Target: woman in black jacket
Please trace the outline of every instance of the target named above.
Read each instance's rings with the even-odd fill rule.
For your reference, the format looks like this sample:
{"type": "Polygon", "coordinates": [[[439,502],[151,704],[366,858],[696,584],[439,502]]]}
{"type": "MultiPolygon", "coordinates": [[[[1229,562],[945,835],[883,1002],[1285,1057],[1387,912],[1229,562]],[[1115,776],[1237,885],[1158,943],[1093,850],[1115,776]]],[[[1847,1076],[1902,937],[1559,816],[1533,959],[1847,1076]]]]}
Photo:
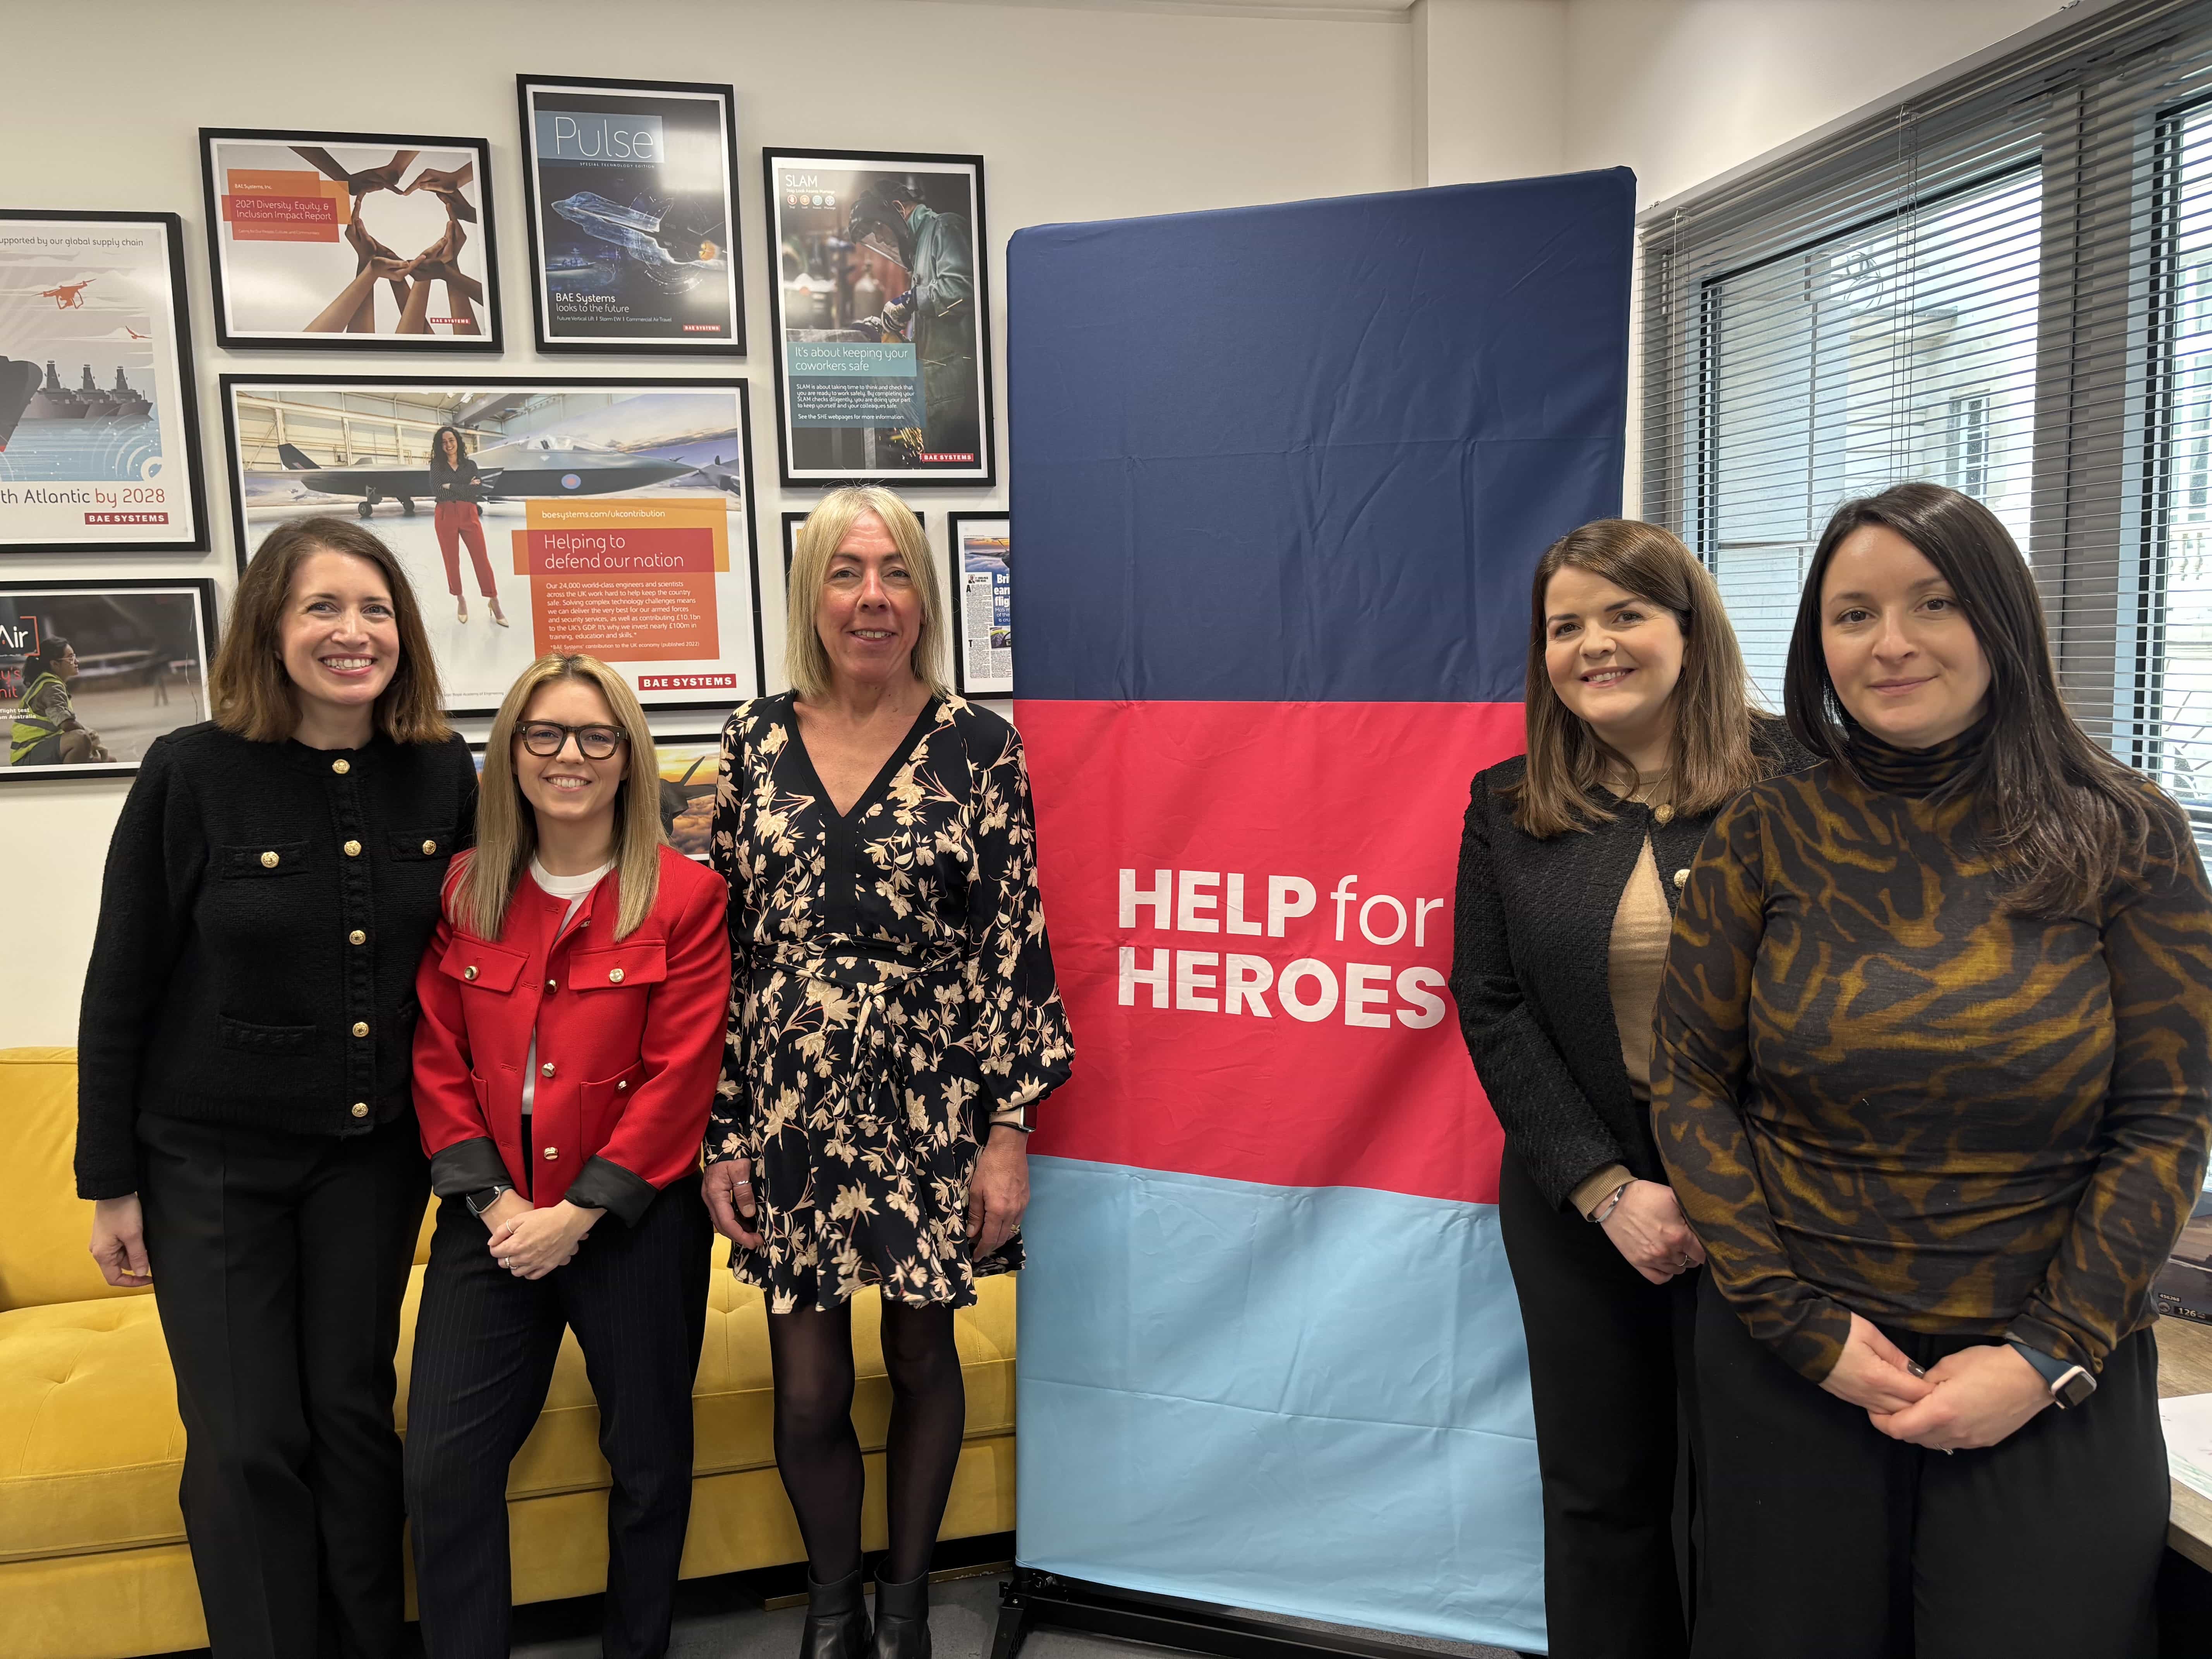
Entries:
{"type": "Polygon", "coordinates": [[[113,832],[81,1016],[77,1188],[96,1206],[90,1249],[111,1285],[154,1285],[187,1437],[180,1498],[213,1652],[220,1659],[283,1659],[327,1650],[378,1659],[403,1651],[401,1458],[392,1415],[400,1306],[429,1182],[410,1096],[415,970],[437,920],[447,862],[472,830],[477,781],[465,745],[447,728],[422,628],[403,570],[369,530],[337,518],[294,520],[268,537],[240,581],[212,678],[213,721],[181,729],[150,746],[113,832]]]}
{"type": "Polygon", "coordinates": [[[500,605],[477,504],[487,492],[483,478],[457,428],[446,424],[434,434],[428,468],[434,497],[434,525],[452,595],[457,601],[457,621],[465,623],[470,618],[459,570],[459,556],[462,542],[467,545],[480,591],[489,605],[493,623],[502,628],[509,625],[500,605]]]}
{"type": "Polygon", "coordinates": [[[1545,1518],[1547,1623],[1553,1659],[1680,1659],[1688,1644],[1673,1531],[1679,1379],[1686,1383],[1693,1272],[1704,1257],[1663,1175],[1647,1114],[1652,1018],[1678,890],[1711,818],[1730,797],[1783,764],[1779,723],[1753,714],[1740,652],[1711,577],[1674,536],[1643,522],[1602,520],[1577,530],[1547,550],[1534,574],[1526,691],[1527,753],[1478,775],[1467,813],[1457,890],[1452,984],[1469,1051],[1507,1139],[1501,1172],[1500,1224],[1527,1330],[1545,1518]]]}

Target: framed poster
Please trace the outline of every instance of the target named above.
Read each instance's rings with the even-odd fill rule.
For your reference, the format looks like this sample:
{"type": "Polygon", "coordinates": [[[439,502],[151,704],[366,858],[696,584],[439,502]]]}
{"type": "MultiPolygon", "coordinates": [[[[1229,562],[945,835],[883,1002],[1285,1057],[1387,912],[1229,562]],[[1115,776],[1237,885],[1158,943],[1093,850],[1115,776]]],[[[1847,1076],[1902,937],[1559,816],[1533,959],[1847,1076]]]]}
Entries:
{"type": "Polygon", "coordinates": [[[772,291],[781,483],[787,488],[867,481],[991,487],[995,482],[982,158],[975,156],[765,149],[769,245],[778,251],[779,273],[772,291]]]}
{"type": "Polygon", "coordinates": [[[526,76],[517,76],[537,348],[542,351],[740,355],[745,348],[737,190],[734,94],[728,85],[526,76]]]}
{"type": "MultiPolygon", "coordinates": [[[[787,588],[796,546],[796,537],[799,527],[811,514],[806,511],[785,511],[782,515],[782,568],[787,588]]],[[[927,530],[927,514],[923,510],[913,509],[926,538],[927,530]]]]}
{"type": "Polygon", "coordinates": [[[482,138],[203,128],[200,141],[216,336],[222,347],[497,352],[502,347],[489,149],[482,138]]]}
{"type": "Polygon", "coordinates": [[[717,732],[698,737],[655,736],[662,827],[674,849],[703,864],[708,861],[720,752],[720,735],[717,732]]]}
{"type": "Polygon", "coordinates": [[[951,631],[955,654],[955,688],[963,696],[1010,696],[1013,692],[1011,606],[1010,520],[1002,514],[956,514],[950,515],[948,553],[952,589],[951,631]]]}
{"type": "Polygon", "coordinates": [[[215,585],[208,579],[24,580],[0,580],[0,718],[8,726],[9,746],[0,781],[131,775],[155,738],[210,718],[208,678],[216,642],[215,585]]]}
{"type": "Polygon", "coordinates": [[[742,380],[442,379],[225,375],[221,383],[240,568],[275,526],[310,514],[357,514],[398,554],[419,598],[450,709],[458,714],[491,714],[525,666],[551,650],[587,651],[624,672],[647,708],[722,708],[759,693],[763,672],[746,387],[742,380]],[[450,499],[439,503],[434,471],[443,473],[450,499]]]}
{"type": "Polygon", "coordinates": [[[161,553],[204,551],[208,544],[179,220],[175,215],[0,210],[0,551],[161,553]]]}

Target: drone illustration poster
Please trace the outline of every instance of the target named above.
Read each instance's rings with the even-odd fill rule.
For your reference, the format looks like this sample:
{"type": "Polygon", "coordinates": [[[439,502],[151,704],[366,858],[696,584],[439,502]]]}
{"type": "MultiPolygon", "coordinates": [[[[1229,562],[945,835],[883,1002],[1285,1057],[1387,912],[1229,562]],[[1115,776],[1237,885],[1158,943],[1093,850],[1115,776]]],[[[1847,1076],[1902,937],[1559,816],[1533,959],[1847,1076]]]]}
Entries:
{"type": "Polygon", "coordinates": [[[179,218],[173,216],[0,210],[0,550],[33,548],[67,552],[192,552],[207,547],[179,218]]]}
{"type": "Polygon", "coordinates": [[[226,375],[222,385],[240,568],[276,526],[316,514],[358,515],[399,558],[420,605],[449,709],[459,714],[492,713],[522,669],[547,652],[582,651],[606,660],[629,677],[646,707],[724,708],[761,692],[763,671],[746,387],[741,380],[480,380],[226,375]]]}
{"type": "Polygon", "coordinates": [[[518,76],[538,346],[544,350],[740,354],[744,347],[735,176],[734,94],[728,86],[549,78],[518,76]]]}
{"type": "Polygon", "coordinates": [[[221,346],[496,351],[501,344],[488,148],[483,139],[204,128],[200,134],[216,333],[221,346]]]}
{"type": "Polygon", "coordinates": [[[982,161],[979,156],[809,151],[764,149],[769,231],[779,268],[771,298],[775,334],[781,483],[791,488],[892,477],[900,485],[993,485],[994,475],[982,161]]]}

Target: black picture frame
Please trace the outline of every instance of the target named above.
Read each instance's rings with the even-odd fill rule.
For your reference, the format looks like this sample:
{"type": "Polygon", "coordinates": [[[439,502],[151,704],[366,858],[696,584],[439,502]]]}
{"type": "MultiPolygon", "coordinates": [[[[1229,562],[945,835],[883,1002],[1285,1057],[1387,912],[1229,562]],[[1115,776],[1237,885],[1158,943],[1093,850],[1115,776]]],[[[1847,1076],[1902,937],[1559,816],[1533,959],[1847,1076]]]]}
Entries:
{"type": "MultiPolygon", "coordinates": [[[[716,688],[727,694],[714,699],[647,700],[650,694],[641,688],[641,702],[649,715],[724,710],[764,692],[766,682],[758,549],[758,475],[754,466],[749,380],[740,377],[575,375],[569,376],[453,375],[349,375],[301,374],[228,374],[220,377],[226,468],[229,478],[234,560],[241,574],[252,557],[237,415],[239,391],[256,387],[311,387],[342,391],[382,387],[416,390],[463,390],[480,392],[726,392],[735,394],[739,420],[738,456],[745,535],[742,550],[733,541],[728,550],[732,576],[742,556],[750,602],[753,688],[716,688]]],[[[483,718],[496,713],[499,697],[449,700],[446,712],[459,718],[483,718]]],[[[374,508],[381,500],[364,499],[374,508]]]]}
{"type": "MultiPolygon", "coordinates": [[[[18,222],[160,227],[165,237],[174,384],[179,389],[178,428],[184,447],[184,491],[191,519],[185,538],[135,539],[122,536],[71,541],[48,534],[12,534],[7,524],[6,503],[0,501],[0,555],[33,551],[45,556],[200,554],[211,549],[198,410],[198,388],[191,343],[189,300],[183,253],[184,228],[177,214],[86,210],[47,210],[0,208],[0,228],[18,222]]],[[[0,444],[4,444],[35,399],[34,395],[4,419],[0,444]]],[[[60,480],[51,487],[72,489],[113,481],[123,491],[143,487],[126,481],[60,480]]],[[[134,503],[118,500],[115,517],[145,517],[128,511],[134,503]]],[[[12,487],[5,477],[0,477],[0,490],[12,487]]]]}
{"type": "MultiPolygon", "coordinates": [[[[795,538],[798,528],[811,514],[811,510],[784,510],[781,514],[781,568],[787,594],[791,566],[795,552],[795,538]]],[[[927,540],[928,524],[927,510],[910,507],[927,540]]]]}
{"type": "Polygon", "coordinates": [[[675,357],[740,357],[747,354],[744,285],[736,94],[732,84],[520,73],[515,80],[528,248],[533,347],[542,354],[656,355],[675,357]],[[616,98],[628,93],[647,97],[711,98],[719,101],[725,143],[720,155],[726,197],[724,204],[731,308],[731,333],[727,337],[686,339],[680,333],[664,337],[580,338],[556,337],[549,331],[546,261],[533,117],[532,91],[574,88],[594,97],[616,98]]]}
{"type": "MultiPolygon", "coordinates": [[[[213,313],[218,345],[224,349],[452,354],[499,354],[505,346],[489,143],[484,138],[264,129],[203,127],[198,137],[213,313]],[[474,155],[472,183],[479,220],[474,236],[483,255],[484,294],[482,305],[489,318],[489,331],[475,336],[453,334],[410,335],[344,331],[271,333],[233,331],[228,313],[234,286],[225,280],[231,261],[225,250],[216,146],[224,142],[270,144],[289,148],[295,144],[469,151],[474,155]]],[[[330,179],[328,169],[302,156],[302,161],[330,179]]]]}
{"type": "MultiPolygon", "coordinates": [[[[1013,678],[1009,672],[1004,684],[976,685],[975,667],[969,657],[963,544],[963,526],[971,523],[1004,525],[1011,544],[1011,517],[1006,511],[959,511],[949,514],[945,554],[948,580],[950,630],[952,637],[955,670],[955,690],[964,697],[1012,697],[1015,694],[1013,678]]],[[[1011,581],[1011,550],[1006,561],[1011,581]]]]}
{"type": "MultiPolygon", "coordinates": [[[[218,610],[214,580],[205,577],[172,577],[56,578],[0,572],[0,600],[11,600],[16,594],[165,594],[186,593],[191,597],[201,649],[193,699],[171,732],[209,718],[209,679],[218,644],[218,610]]],[[[23,768],[0,764],[0,783],[25,783],[41,781],[74,781],[135,776],[142,763],[143,756],[126,761],[66,764],[58,763],[23,768]]],[[[0,621],[0,664],[15,658],[15,668],[0,667],[0,675],[19,675],[21,653],[11,643],[12,625],[0,621]]],[[[23,688],[10,682],[6,688],[7,701],[11,706],[23,688]]],[[[159,687],[159,675],[149,682],[159,687]]]]}
{"type": "Polygon", "coordinates": [[[828,489],[848,483],[882,483],[902,492],[909,489],[960,489],[982,492],[997,487],[994,384],[985,162],[981,155],[763,146],[763,204],[769,247],[774,256],[769,298],[776,405],[779,482],[783,489],[828,489]],[[972,245],[979,384],[981,467],[974,469],[931,471],[878,462],[837,468],[794,467],[784,284],[781,260],[784,191],[778,179],[779,168],[796,162],[849,165],[889,172],[916,167],[925,171],[967,170],[973,173],[972,245]]]}

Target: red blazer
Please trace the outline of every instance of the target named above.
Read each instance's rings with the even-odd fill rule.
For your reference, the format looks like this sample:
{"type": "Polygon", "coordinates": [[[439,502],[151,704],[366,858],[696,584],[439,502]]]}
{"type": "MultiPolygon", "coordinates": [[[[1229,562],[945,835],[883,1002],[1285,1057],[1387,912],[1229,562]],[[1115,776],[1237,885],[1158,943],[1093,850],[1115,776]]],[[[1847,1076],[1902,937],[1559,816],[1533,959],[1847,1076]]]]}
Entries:
{"type": "MultiPolygon", "coordinates": [[[[549,896],[526,875],[519,884],[499,940],[489,942],[441,917],[416,975],[421,1015],[414,1042],[414,1097],[435,1193],[448,1197],[506,1182],[546,1208],[564,1198],[637,1221],[659,1190],[695,1166],[720,1073],[732,974],[725,883],[720,876],[664,846],[656,902],[647,918],[625,939],[613,939],[620,874],[611,872],[556,938],[568,902],[549,896]],[[538,1045],[532,1146],[520,1144],[521,1085],[534,1033],[538,1045]]],[[[453,860],[456,878],[472,854],[453,860]]]]}

